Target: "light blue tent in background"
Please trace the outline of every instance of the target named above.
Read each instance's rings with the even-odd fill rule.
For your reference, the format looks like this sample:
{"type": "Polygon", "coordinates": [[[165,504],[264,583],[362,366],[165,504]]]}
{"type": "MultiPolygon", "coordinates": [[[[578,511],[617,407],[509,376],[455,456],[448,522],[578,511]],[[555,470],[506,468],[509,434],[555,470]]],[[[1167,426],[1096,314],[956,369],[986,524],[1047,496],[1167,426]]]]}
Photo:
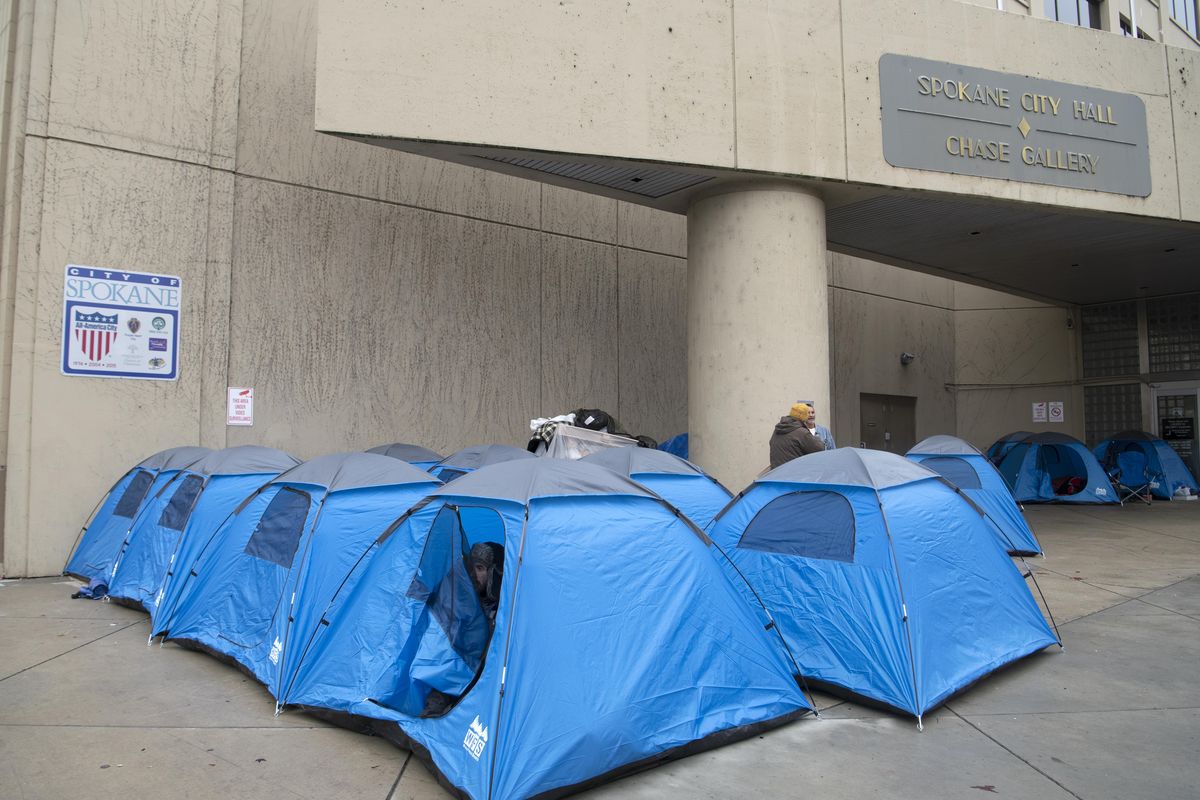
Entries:
{"type": "Polygon", "coordinates": [[[662,500],[629,479],[596,465],[541,457],[492,465],[455,479],[397,521],[367,552],[325,612],[282,702],[324,711],[345,724],[369,722],[373,730],[413,750],[453,792],[469,798],[512,798],[554,794],[743,737],[794,718],[810,708],[777,632],[768,630],[764,611],[745,602],[727,565],[713,556],[709,539],[662,500]],[[506,557],[492,632],[464,564],[464,552],[484,541],[502,543],[506,557]],[[440,716],[419,717],[434,688],[452,701],[440,716]]]}
{"type": "Polygon", "coordinates": [[[443,456],[435,451],[418,445],[403,443],[391,443],[370,448],[366,452],[383,455],[404,461],[420,469],[425,470],[442,460],[443,456]]]}
{"type": "Polygon", "coordinates": [[[477,469],[494,464],[517,460],[537,458],[534,454],[524,449],[502,444],[485,444],[466,447],[448,456],[436,464],[428,468],[429,472],[444,482],[448,482],[477,469]]]}
{"type": "Polygon", "coordinates": [[[666,500],[685,514],[703,530],[732,498],[731,493],[721,484],[698,467],[682,458],[660,450],[630,446],[605,449],[584,457],[581,461],[598,464],[632,478],[666,500]]]}
{"type": "Polygon", "coordinates": [[[1136,450],[1145,460],[1147,474],[1153,478],[1149,491],[1154,497],[1170,500],[1181,487],[1186,488],[1190,494],[1200,493],[1200,486],[1178,454],[1167,442],[1146,432],[1130,430],[1115,434],[1102,442],[1092,452],[1107,472],[1111,473],[1120,468],[1118,462],[1122,453],[1136,450]]]}
{"type": "Polygon", "coordinates": [[[177,568],[164,590],[160,612],[152,634],[169,632],[169,638],[238,663],[278,697],[282,676],[289,675],[300,655],[295,642],[304,642],[353,563],[396,517],[442,484],[435,477],[401,460],[367,452],[324,455],[282,473],[249,497],[198,554],[193,565],[177,568]]]}
{"type": "Polygon", "coordinates": [[[208,448],[185,446],[161,451],[145,459],[127,472],[106,494],[85,524],[78,544],[64,568],[64,572],[87,581],[102,577],[106,583],[111,579],[111,573],[129,532],[142,509],[179,471],[211,452],[208,448]]]}
{"type": "Polygon", "coordinates": [[[901,456],[878,451],[848,448],[812,454],[793,460],[758,478],[709,528],[713,541],[726,551],[771,612],[805,676],[838,693],[862,698],[921,717],[924,713],[992,671],[1057,642],[1025,582],[977,508],[936,473],[901,456]]]}
{"type": "Polygon", "coordinates": [[[180,471],[146,507],[131,531],[109,587],[109,596],[118,602],[145,610],[154,618],[159,596],[174,563],[185,564],[245,498],[265,482],[301,462],[281,451],[260,446],[246,445],[214,451],[180,471]]]}
{"type": "Polygon", "coordinates": [[[1003,478],[993,465],[978,449],[961,439],[947,435],[935,435],[920,442],[907,452],[906,457],[942,475],[978,505],[989,519],[1009,555],[1033,556],[1042,553],[1042,547],[1029,527],[1003,478]]]}
{"type": "Polygon", "coordinates": [[[1021,503],[1036,502],[1075,503],[1091,504],[1119,502],[1117,494],[1104,470],[1090,450],[1081,442],[1068,435],[1055,432],[1048,432],[1031,435],[1013,445],[997,468],[1011,489],[1015,500],[1021,503]]]}

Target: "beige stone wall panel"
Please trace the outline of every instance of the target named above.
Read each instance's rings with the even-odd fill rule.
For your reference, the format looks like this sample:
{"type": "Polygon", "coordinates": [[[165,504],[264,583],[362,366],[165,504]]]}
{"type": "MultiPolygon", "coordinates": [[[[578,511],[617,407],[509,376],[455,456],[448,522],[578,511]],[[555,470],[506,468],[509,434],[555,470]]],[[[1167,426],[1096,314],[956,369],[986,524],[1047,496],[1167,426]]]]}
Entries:
{"type": "MultiPolygon", "coordinates": [[[[229,36],[237,33],[221,14],[237,16],[236,4],[210,0],[58,0],[55,26],[53,73],[50,89],[48,135],[198,163],[211,164],[214,124],[214,92],[219,86],[228,98],[229,82],[218,81],[219,58],[229,54],[229,36]]],[[[219,143],[226,162],[232,162],[231,137],[221,135],[219,143]]]]}
{"type": "Polygon", "coordinates": [[[736,60],[737,164],[739,169],[774,173],[821,176],[838,179],[846,178],[840,11],[837,2],[777,3],[766,0],[735,0],[733,52],[736,60]]]}
{"type": "Polygon", "coordinates": [[[530,412],[539,404],[538,325],[539,238],[537,232],[252,179],[238,179],[231,322],[230,383],[256,387],[255,426],[229,430],[230,445],[253,442],[280,447],[302,458],[394,441],[411,441],[447,453],[469,444],[491,442],[523,444],[530,412]]]}
{"type": "Polygon", "coordinates": [[[618,201],[613,199],[556,186],[552,184],[541,184],[541,229],[546,232],[611,244],[617,244],[618,201]]]}
{"type": "Polygon", "coordinates": [[[830,286],[889,297],[900,300],[945,308],[954,308],[954,282],[946,279],[859,258],[830,252],[830,286]]]}
{"type": "Polygon", "coordinates": [[[643,206],[622,202],[618,203],[617,240],[621,247],[643,250],[680,257],[687,257],[687,221],[685,216],[656,210],[643,206]]]}
{"type": "Polygon", "coordinates": [[[1200,141],[1200,52],[1172,48],[1167,50],[1168,71],[1170,76],[1174,138],[1177,143],[1182,143],[1178,162],[1181,214],[1184,219],[1191,221],[1200,221],[1200,159],[1194,156],[1196,143],[1200,141]]]}
{"type": "Polygon", "coordinates": [[[673,0],[669,2],[581,3],[534,0],[517,5],[503,2],[385,2],[381,0],[322,0],[318,57],[317,128],[425,139],[702,164],[733,165],[735,153],[732,104],[731,15],[728,0],[673,0]],[[405,84],[406,103],[394,103],[393,86],[405,84]],[[453,114],[447,114],[446,98],[453,98],[453,114]],[[445,59],[450,51],[471,57],[445,59]],[[415,52],[407,43],[422,42],[415,52]]]}
{"type": "Polygon", "coordinates": [[[556,236],[543,236],[540,306],[531,310],[531,320],[537,320],[540,328],[540,405],[529,409],[527,417],[559,415],[581,407],[605,409],[616,415],[618,404],[618,362],[619,326],[617,248],[590,242],[556,236]]]}
{"type": "Polygon", "coordinates": [[[1179,185],[1176,174],[1168,83],[1161,45],[1133,41],[1113,34],[946,0],[924,0],[914,3],[890,4],[864,0],[842,0],[845,65],[847,178],[851,181],[1134,214],[1178,218],[1179,185]],[[1153,193],[1145,199],[1124,195],[892,167],[882,157],[878,58],[885,53],[901,54],[1139,95],[1146,105],[1153,193]]]}
{"type": "Polygon", "coordinates": [[[621,248],[619,252],[619,299],[620,317],[617,347],[619,354],[619,404],[615,412],[619,421],[629,433],[649,435],[661,441],[688,430],[687,319],[687,265],[682,259],[621,248]]]}
{"type": "Polygon", "coordinates": [[[1001,436],[1015,431],[1060,432],[1083,440],[1085,433],[1083,417],[1083,388],[1065,383],[1053,386],[1000,388],[982,391],[966,390],[957,392],[957,414],[958,436],[984,451],[1001,436]],[[1060,424],[1032,423],[1032,402],[1062,401],[1064,405],[1064,422],[1060,424]]]}
{"type": "MultiPolygon", "coordinates": [[[[528,180],[393,151],[316,132],[314,128],[314,111],[317,17],[316,0],[291,0],[285,4],[268,0],[247,0],[242,54],[237,168],[239,173],[435,210],[536,228],[540,217],[540,184],[528,180]]],[[[380,102],[390,108],[406,112],[412,107],[390,96],[380,102]]],[[[516,30],[506,23],[504,30],[516,30]]],[[[441,3],[429,8],[442,9],[441,3]]]]}
{"type": "Polygon", "coordinates": [[[1046,307],[1040,308],[985,310],[964,310],[956,313],[958,352],[956,356],[957,383],[967,384],[1033,384],[1074,379],[1077,328],[1068,329],[1066,321],[1073,314],[1064,308],[1046,307]]]}
{"type": "Polygon", "coordinates": [[[21,248],[27,269],[22,268],[14,358],[14,384],[23,387],[19,403],[15,392],[11,420],[23,431],[10,447],[8,529],[5,568],[16,574],[45,575],[59,571],[82,521],[98,498],[131,464],[162,448],[197,443],[202,363],[208,339],[203,317],[206,281],[208,174],[205,169],[181,163],[50,140],[47,145],[41,218],[30,218],[30,230],[38,230],[38,247],[21,248]],[[173,274],[183,277],[178,381],[173,382],[62,376],[60,369],[62,330],[62,275],[67,263],[173,274]]]}

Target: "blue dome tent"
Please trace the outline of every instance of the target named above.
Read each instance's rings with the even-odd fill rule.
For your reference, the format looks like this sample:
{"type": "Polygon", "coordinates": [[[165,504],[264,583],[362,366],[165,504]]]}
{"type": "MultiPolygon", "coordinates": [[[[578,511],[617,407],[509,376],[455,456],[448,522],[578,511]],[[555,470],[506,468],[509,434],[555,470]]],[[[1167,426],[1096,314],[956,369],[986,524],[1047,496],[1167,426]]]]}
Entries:
{"type": "Polygon", "coordinates": [[[391,443],[370,448],[365,452],[383,455],[404,461],[420,469],[425,470],[442,460],[443,456],[435,451],[418,445],[403,443],[391,443]]]}
{"type": "Polygon", "coordinates": [[[713,542],[725,550],[772,614],[805,676],[825,687],[921,717],[955,693],[997,669],[1058,641],[1022,578],[978,510],[938,474],[900,456],[878,451],[847,448],[808,455],[787,463],[758,478],[709,527],[713,542]]]}
{"type": "Polygon", "coordinates": [[[1033,432],[1027,431],[1016,431],[1005,435],[996,440],[987,450],[986,456],[992,463],[998,467],[1008,453],[1016,444],[1033,435],[1033,432]]]}
{"type": "Polygon", "coordinates": [[[1120,454],[1134,449],[1144,456],[1148,470],[1155,478],[1150,487],[1152,496],[1162,499],[1172,500],[1180,487],[1186,488],[1190,494],[1200,493],[1200,486],[1178,454],[1167,442],[1146,432],[1130,430],[1114,434],[1099,444],[1092,452],[1107,472],[1111,472],[1115,467],[1120,454]]]}
{"type": "Polygon", "coordinates": [[[1080,503],[1088,504],[1118,503],[1118,497],[1108,477],[1095,457],[1081,441],[1055,431],[1031,435],[1013,446],[998,466],[999,471],[1012,490],[1015,500],[1021,503],[1032,502],[1080,503]]]}
{"type": "Polygon", "coordinates": [[[429,472],[444,482],[448,482],[484,466],[516,460],[537,458],[534,454],[524,449],[502,444],[471,445],[450,455],[428,468],[429,472]]]}
{"type": "Polygon", "coordinates": [[[767,625],[766,612],[745,602],[729,569],[710,554],[711,541],[661,499],[625,477],[599,466],[558,459],[530,459],[487,466],[450,482],[395,522],[364,554],[317,624],[282,703],[323,711],[344,724],[363,725],[413,750],[454,793],[467,798],[513,798],[561,794],[678,756],[746,737],[810,710],[782,641],[767,625]],[[490,613],[484,608],[464,563],[464,553],[487,542],[503,549],[504,568],[490,613]],[[433,689],[449,703],[429,709],[433,689]]]}
{"type": "Polygon", "coordinates": [[[140,511],[176,473],[212,451],[207,448],[187,446],[165,450],[148,457],[128,471],[109,490],[84,525],[76,548],[62,571],[86,581],[98,578],[108,581],[125,540],[140,511]]]}
{"type": "Polygon", "coordinates": [[[303,641],[358,556],[401,513],[442,484],[436,478],[401,460],[371,453],[346,453],[321,456],[284,472],[246,499],[199,553],[191,567],[180,565],[165,588],[153,634],[168,632],[168,638],[232,660],[264,684],[277,697],[283,676],[290,674],[296,655],[291,645],[298,639],[303,641]]]}
{"type": "Polygon", "coordinates": [[[721,484],[698,467],[682,458],[660,450],[630,446],[602,450],[584,457],[581,461],[598,464],[630,477],[662,497],[685,514],[703,530],[732,498],[731,493],[721,484]]]}
{"type": "Polygon", "coordinates": [[[160,593],[174,563],[189,563],[197,543],[201,546],[235,509],[240,501],[266,481],[301,462],[287,454],[271,448],[247,445],[212,452],[178,472],[146,506],[129,535],[124,549],[118,560],[109,589],[109,596],[118,602],[145,610],[154,619],[160,593]]]}
{"type": "Polygon", "coordinates": [[[1040,544],[1029,527],[1003,478],[990,461],[975,447],[959,438],[947,435],[936,435],[920,442],[907,452],[906,457],[942,475],[978,505],[993,524],[1002,544],[1010,555],[1032,556],[1043,552],[1040,544]]]}

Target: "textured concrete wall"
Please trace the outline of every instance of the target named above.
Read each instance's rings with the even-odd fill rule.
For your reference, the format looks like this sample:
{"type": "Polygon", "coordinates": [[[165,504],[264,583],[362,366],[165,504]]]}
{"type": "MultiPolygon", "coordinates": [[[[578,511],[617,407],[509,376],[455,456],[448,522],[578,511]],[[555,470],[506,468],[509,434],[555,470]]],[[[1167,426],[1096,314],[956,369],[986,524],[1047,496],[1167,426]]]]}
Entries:
{"type": "Polygon", "coordinates": [[[629,429],[664,438],[686,429],[685,219],[512,178],[336,139],[313,131],[316,3],[257,0],[62,0],[22,4],[20,38],[28,46],[7,118],[21,128],[3,144],[21,147],[20,213],[3,260],[6,355],[11,350],[3,572],[13,576],[58,572],[83,519],[104,490],[128,466],[152,451],[179,444],[269,444],[303,457],[397,440],[416,441],[448,452],[481,440],[523,444],[529,418],[590,404],[613,411],[629,429]],[[59,373],[63,269],[67,262],[182,275],[184,283],[180,379],[172,382],[65,377],[59,373]],[[249,428],[225,428],[225,386],[256,387],[256,424],[249,428]]]}

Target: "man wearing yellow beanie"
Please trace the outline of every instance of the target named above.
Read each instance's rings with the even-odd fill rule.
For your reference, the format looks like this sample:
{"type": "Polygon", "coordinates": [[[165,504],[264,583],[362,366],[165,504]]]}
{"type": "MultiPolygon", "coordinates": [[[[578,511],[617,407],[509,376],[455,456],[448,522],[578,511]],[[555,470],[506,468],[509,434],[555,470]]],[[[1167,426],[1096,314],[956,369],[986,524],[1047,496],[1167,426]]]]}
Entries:
{"type": "Polygon", "coordinates": [[[811,412],[811,407],[803,403],[797,403],[792,405],[788,415],[782,417],[776,426],[769,442],[770,456],[770,465],[773,469],[795,458],[808,454],[823,451],[825,446],[811,433],[806,424],[811,412]]]}

